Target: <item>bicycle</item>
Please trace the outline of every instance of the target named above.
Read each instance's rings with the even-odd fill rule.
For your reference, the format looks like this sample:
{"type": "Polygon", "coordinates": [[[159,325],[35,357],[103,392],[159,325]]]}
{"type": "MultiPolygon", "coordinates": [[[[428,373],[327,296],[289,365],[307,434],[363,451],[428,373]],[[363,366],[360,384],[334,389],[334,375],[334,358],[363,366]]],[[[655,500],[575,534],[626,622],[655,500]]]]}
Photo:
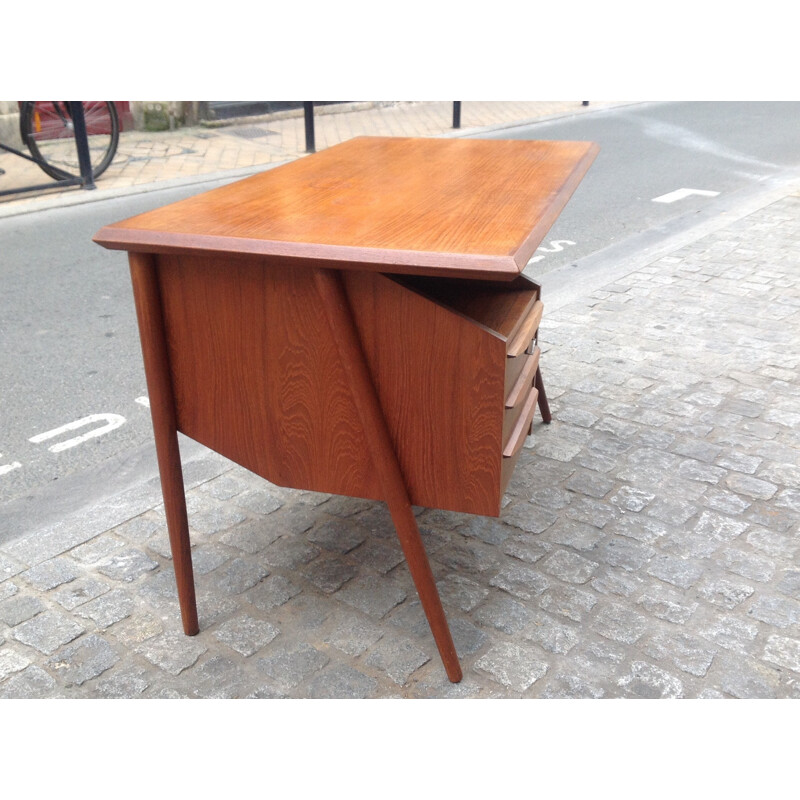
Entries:
{"type": "MultiPolygon", "coordinates": [[[[78,143],[75,138],[75,124],[73,120],[73,103],[64,101],[20,101],[20,135],[31,156],[0,142],[0,149],[34,162],[49,176],[57,180],[82,178],[78,143]]],[[[79,104],[83,110],[93,179],[99,177],[110,165],[117,150],[119,139],[119,119],[115,103],[108,101],[84,101],[79,104]]]]}

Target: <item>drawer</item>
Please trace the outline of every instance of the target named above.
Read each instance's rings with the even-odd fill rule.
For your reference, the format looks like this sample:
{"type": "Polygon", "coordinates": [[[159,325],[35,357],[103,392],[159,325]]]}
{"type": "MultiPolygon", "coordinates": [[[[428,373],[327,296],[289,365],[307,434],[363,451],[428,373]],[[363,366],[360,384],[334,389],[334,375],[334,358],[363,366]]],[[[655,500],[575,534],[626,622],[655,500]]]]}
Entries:
{"type": "Polygon", "coordinates": [[[533,305],[528,313],[516,328],[509,340],[507,346],[507,357],[514,358],[524,353],[529,347],[538,329],[541,322],[543,311],[543,303],[538,299],[533,305]]]}
{"type": "Polygon", "coordinates": [[[505,405],[507,409],[515,407],[529,386],[533,384],[535,374],[539,364],[540,354],[539,348],[534,346],[533,351],[514,358],[506,359],[505,400],[505,405]]]}
{"type": "Polygon", "coordinates": [[[510,427],[510,432],[507,439],[504,435],[504,444],[503,455],[504,459],[516,456],[520,450],[531,426],[538,398],[538,391],[532,386],[529,392],[523,401],[514,409],[510,409],[506,414],[513,414],[513,422],[510,427]]]}

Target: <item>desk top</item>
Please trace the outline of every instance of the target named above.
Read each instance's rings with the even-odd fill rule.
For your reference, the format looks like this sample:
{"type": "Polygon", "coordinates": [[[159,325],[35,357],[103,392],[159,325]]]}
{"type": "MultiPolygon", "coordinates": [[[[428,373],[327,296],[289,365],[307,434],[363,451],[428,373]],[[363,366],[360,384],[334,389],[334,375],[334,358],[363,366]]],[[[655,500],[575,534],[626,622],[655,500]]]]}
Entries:
{"type": "Polygon", "coordinates": [[[258,255],[273,263],[440,276],[510,279],[521,272],[589,168],[600,148],[591,142],[360,137],[271,170],[105,227],[93,239],[106,248],[141,252],[258,255]]]}

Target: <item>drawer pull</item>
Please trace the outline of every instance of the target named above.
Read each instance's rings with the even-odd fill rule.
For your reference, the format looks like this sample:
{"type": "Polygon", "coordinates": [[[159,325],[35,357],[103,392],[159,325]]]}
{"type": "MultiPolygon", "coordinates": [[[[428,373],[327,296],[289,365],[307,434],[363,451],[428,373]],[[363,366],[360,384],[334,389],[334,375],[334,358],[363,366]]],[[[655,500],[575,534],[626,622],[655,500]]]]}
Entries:
{"type": "Polygon", "coordinates": [[[507,458],[515,455],[522,446],[533,419],[534,414],[538,397],[538,391],[533,388],[526,401],[522,412],[515,426],[503,451],[503,456],[507,458]]]}
{"type": "Polygon", "coordinates": [[[528,358],[520,374],[506,399],[505,404],[506,409],[515,407],[524,394],[533,384],[535,373],[539,363],[540,350],[537,346],[528,358]]]}
{"type": "Polygon", "coordinates": [[[523,322],[519,330],[507,347],[507,355],[510,357],[516,357],[525,351],[528,347],[541,322],[543,310],[543,303],[537,299],[529,314],[523,322]]]}

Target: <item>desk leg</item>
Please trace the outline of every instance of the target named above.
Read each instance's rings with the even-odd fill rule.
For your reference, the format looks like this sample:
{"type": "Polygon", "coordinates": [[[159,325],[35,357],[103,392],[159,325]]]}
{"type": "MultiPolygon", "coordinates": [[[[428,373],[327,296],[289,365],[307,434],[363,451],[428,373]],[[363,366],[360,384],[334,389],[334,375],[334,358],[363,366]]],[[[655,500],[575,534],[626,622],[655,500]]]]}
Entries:
{"type": "Polygon", "coordinates": [[[169,367],[161,301],[154,260],[151,255],[130,253],[129,260],[153,424],[162,491],[184,630],[187,635],[195,635],[199,632],[183,478],[177,433],[175,406],[169,367]]]}
{"type": "Polygon", "coordinates": [[[383,492],[408,565],[448,677],[453,682],[461,681],[462,673],[447,621],[408,495],[407,489],[353,319],[340,273],[334,270],[317,269],[315,279],[338,351],[353,391],[354,401],[364,429],[374,467],[378,472],[383,492]]]}
{"type": "Polygon", "coordinates": [[[551,423],[551,414],[545,391],[539,366],[537,368],[534,380],[534,386],[538,393],[538,403],[543,422],[547,423],[551,423]]]}

